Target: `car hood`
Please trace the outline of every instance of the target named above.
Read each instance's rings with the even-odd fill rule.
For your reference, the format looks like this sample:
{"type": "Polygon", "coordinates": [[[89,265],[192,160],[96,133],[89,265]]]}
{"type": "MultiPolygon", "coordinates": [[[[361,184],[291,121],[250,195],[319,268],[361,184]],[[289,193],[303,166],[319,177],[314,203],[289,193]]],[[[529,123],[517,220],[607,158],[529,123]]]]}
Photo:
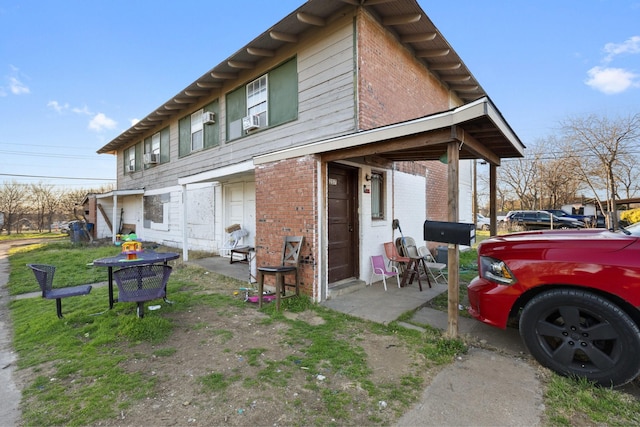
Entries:
{"type": "Polygon", "coordinates": [[[571,247],[576,247],[582,249],[590,247],[597,251],[601,251],[605,250],[612,251],[619,250],[633,243],[638,242],[639,238],[635,236],[612,232],[608,230],[598,229],[585,229],[581,230],[546,230],[522,232],[503,235],[498,236],[494,236],[481,242],[478,247],[478,254],[484,250],[497,249],[506,246],[512,249],[516,247],[538,248],[549,248],[554,246],[571,247]]]}

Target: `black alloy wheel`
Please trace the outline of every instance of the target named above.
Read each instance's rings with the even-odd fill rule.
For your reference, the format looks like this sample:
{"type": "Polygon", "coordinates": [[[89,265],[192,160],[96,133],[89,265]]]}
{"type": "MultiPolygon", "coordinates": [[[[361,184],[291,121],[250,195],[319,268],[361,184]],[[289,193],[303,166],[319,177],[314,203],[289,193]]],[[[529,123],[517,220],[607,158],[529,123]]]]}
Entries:
{"type": "Polygon", "coordinates": [[[602,386],[618,386],[628,383],[640,375],[640,360],[637,356],[640,352],[640,329],[627,313],[603,297],[580,289],[553,289],[535,297],[524,307],[520,320],[520,334],[526,346],[540,364],[562,375],[583,377],[602,386]]]}

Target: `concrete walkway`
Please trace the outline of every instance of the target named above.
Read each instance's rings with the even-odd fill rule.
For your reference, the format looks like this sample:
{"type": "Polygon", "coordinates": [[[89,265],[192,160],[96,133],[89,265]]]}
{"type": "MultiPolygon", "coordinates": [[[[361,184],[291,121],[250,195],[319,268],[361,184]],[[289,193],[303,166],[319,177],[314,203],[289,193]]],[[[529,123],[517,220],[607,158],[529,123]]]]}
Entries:
{"type": "MultiPolygon", "coordinates": [[[[522,342],[517,331],[513,329],[502,330],[465,317],[458,317],[459,336],[464,338],[471,346],[469,351],[439,373],[424,391],[420,400],[398,420],[397,426],[540,426],[544,410],[542,388],[536,373],[536,366],[522,342]]],[[[389,287],[386,293],[380,283],[323,303],[329,308],[375,322],[386,324],[409,311],[415,310],[410,323],[400,323],[407,328],[420,329],[412,323],[431,326],[444,331],[448,329],[448,317],[447,313],[424,306],[428,301],[447,289],[445,285],[438,285],[420,292],[415,285],[405,288],[389,287]]]]}
{"type": "Polygon", "coordinates": [[[21,393],[17,387],[14,378],[15,364],[17,356],[12,347],[11,322],[8,305],[9,301],[9,296],[7,287],[9,272],[8,251],[9,245],[0,243],[0,369],[0,419],[3,426],[16,426],[21,416],[19,408],[21,393]]]}

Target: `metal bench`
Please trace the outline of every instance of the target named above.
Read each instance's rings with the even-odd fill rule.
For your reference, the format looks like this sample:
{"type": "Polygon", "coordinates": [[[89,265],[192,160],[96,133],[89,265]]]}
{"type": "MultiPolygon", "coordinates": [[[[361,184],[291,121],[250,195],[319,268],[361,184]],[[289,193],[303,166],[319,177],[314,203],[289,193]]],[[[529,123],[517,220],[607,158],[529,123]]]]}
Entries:
{"type": "Polygon", "coordinates": [[[27,264],[32,270],[41,289],[43,299],[56,299],[56,308],[58,318],[63,318],[62,312],[61,301],[62,298],[86,295],[90,293],[92,286],[90,285],[82,285],[59,288],[53,288],[53,280],[56,267],[51,265],[41,264],[27,264]]]}

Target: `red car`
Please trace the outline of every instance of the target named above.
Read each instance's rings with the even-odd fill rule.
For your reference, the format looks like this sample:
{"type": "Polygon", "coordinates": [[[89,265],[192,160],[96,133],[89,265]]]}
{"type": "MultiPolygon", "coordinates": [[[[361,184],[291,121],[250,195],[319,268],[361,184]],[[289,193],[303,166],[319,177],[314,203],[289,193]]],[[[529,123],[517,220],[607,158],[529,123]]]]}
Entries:
{"type": "Polygon", "coordinates": [[[640,250],[640,223],[615,232],[599,229],[575,230],[551,230],[517,233],[493,237],[480,243],[478,247],[478,260],[479,274],[468,286],[469,312],[474,318],[491,325],[502,328],[517,324],[522,338],[530,353],[543,365],[562,375],[584,377],[603,386],[618,386],[631,381],[640,375],[640,250]]]}

